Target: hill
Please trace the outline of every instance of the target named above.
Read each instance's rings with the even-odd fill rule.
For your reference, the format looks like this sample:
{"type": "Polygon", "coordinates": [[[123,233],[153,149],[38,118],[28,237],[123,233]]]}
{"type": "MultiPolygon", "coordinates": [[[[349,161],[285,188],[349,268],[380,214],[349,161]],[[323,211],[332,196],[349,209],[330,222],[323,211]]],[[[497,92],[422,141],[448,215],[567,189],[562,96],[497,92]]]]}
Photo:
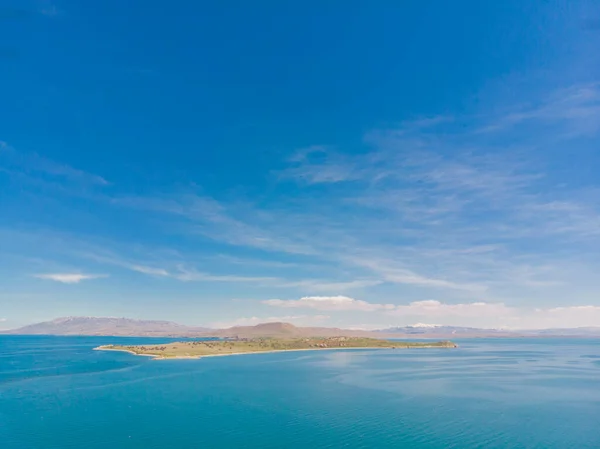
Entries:
{"type": "Polygon", "coordinates": [[[521,334],[518,332],[499,329],[485,329],[468,327],[452,326],[434,325],[416,324],[418,325],[389,328],[376,331],[378,332],[405,337],[412,337],[435,338],[442,336],[467,337],[507,336],[517,336],[521,334]]]}
{"type": "Polygon", "coordinates": [[[191,327],[168,321],[150,320],[137,320],[124,318],[102,317],[63,317],[50,321],[38,323],[3,332],[7,334],[38,335],[72,335],[125,336],[197,336],[207,331],[207,328],[191,327]]]}
{"type": "Polygon", "coordinates": [[[0,332],[0,334],[44,335],[134,336],[181,337],[253,338],[258,337],[288,338],[305,337],[333,337],[406,338],[442,339],[451,338],[504,337],[600,337],[600,327],[527,330],[483,329],[468,327],[448,326],[421,324],[370,331],[322,327],[298,327],[290,323],[276,322],[265,323],[252,326],[240,326],[223,329],[212,329],[182,325],[174,322],[157,320],[137,320],[125,318],[97,317],[63,317],[50,321],[34,324],[11,330],[0,332]]]}
{"type": "Polygon", "coordinates": [[[372,332],[356,330],[351,330],[335,328],[315,327],[298,327],[288,323],[275,322],[271,323],[266,323],[253,326],[240,326],[212,331],[207,332],[205,336],[222,337],[234,337],[243,338],[266,337],[323,337],[344,336],[348,337],[373,336],[372,332]]]}
{"type": "Polygon", "coordinates": [[[389,328],[374,331],[391,337],[395,336],[399,338],[446,338],[450,337],[454,338],[497,337],[565,337],[596,337],[600,336],[600,327],[563,328],[547,329],[523,329],[519,330],[499,329],[486,329],[469,327],[434,325],[416,324],[418,325],[389,328]]]}
{"type": "Polygon", "coordinates": [[[5,334],[42,335],[140,336],[203,337],[242,338],[265,337],[305,337],[310,336],[321,337],[344,336],[352,337],[369,336],[375,336],[370,332],[332,328],[308,327],[298,327],[288,323],[275,322],[260,324],[253,326],[239,326],[226,329],[218,329],[214,330],[200,327],[191,327],[168,321],[150,320],[138,320],[123,318],[97,317],[63,317],[50,321],[38,323],[7,331],[1,332],[5,334]]]}

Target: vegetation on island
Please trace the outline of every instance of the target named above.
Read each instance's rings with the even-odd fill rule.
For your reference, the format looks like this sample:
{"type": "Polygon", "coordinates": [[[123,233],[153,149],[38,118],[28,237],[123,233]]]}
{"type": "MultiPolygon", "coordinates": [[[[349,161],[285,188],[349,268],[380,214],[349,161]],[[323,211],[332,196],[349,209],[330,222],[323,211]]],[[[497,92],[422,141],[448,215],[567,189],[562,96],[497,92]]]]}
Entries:
{"type": "Polygon", "coordinates": [[[394,341],[381,339],[354,337],[335,337],[321,338],[313,337],[309,338],[257,338],[247,339],[243,338],[222,340],[189,341],[177,342],[159,345],[109,345],[98,347],[99,350],[111,350],[124,351],[139,355],[145,355],[163,359],[170,358],[197,358],[205,356],[228,355],[266,352],[329,349],[370,349],[381,348],[396,349],[419,348],[453,348],[458,346],[450,341],[428,342],[418,342],[394,341]]]}

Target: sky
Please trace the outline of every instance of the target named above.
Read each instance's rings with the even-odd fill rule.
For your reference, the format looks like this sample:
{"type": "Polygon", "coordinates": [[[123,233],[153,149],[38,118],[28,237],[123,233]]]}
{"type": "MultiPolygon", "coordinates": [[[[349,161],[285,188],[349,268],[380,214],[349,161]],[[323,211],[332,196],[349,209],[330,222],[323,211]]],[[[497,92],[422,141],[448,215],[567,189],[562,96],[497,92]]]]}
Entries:
{"type": "Polygon", "coordinates": [[[375,329],[419,323],[513,329],[600,326],[600,10],[594,1],[510,0],[495,2],[302,1],[217,2],[6,0],[0,8],[0,330],[63,316],[114,316],[218,327],[285,321],[300,325],[375,329]]]}

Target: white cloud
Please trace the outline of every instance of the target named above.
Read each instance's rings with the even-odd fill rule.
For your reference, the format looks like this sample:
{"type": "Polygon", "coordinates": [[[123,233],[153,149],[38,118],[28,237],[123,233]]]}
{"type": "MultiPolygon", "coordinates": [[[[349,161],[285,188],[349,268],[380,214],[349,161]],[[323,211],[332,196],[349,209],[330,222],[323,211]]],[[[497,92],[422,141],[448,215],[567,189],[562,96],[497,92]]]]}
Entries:
{"type": "Polygon", "coordinates": [[[5,322],[8,320],[5,318],[0,318],[0,322],[5,322]]]}
{"type": "Polygon", "coordinates": [[[503,303],[494,303],[480,302],[449,304],[434,300],[414,301],[406,305],[399,305],[386,314],[401,320],[403,324],[409,324],[416,321],[435,322],[444,325],[457,325],[462,326],[525,329],[567,328],[600,326],[600,306],[589,305],[548,308],[537,308],[508,306],[503,303]]]}
{"type": "Polygon", "coordinates": [[[226,328],[238,326],[252,326],[263,323],[280,322],[290,323],[302,326],[308,326],[312,324],[318,324],[330,318],[328,315],[286,315],[284,316],[254,317],[243,317],[228,321],[224,321],[211,323],[210,327],[215,328],[226,328]]]}
{"type": "MultiPolygon", "coordinates": [[[[435,300],[416,301],[403,305],[370,303],[343,296],[331,297],[307,297],[296,300],[284,300],[274,299],[262,301],[265,305],[284,308],[297,309],[301,308],[334,312],[344,312],[349,314],[345,323],[336,322],[336,326],[354,329],[380,329],[389,327],[410,325],[424,327],[435,326],[427,323],[435,323],[440,326],[463,326],[479,328],[534,329],[592,327],[600,326],[600,306],[588,305],[547,308],[516,307],[497,302],[474,302],[450,304],[435,300]],[[373,312],[368,316],[375,317],[375,321],[364,325],[362,312],[373,312]]],[[[321,316],[292,315],[263,318],[255,317],[245,318],[225,323],[233,325],[250,325],[262,322],[284,321],[309,325],[311,320],[322,320],[328,318],[321,316]]]]}
{"type": "Polygon", "coordinates": [[[477,318],[492,317],[505,317],[514,315],[515,310],[502,303],[493,303],[479,302],[452,304],[446,304],[436,300],[425,300],[412,302],[407,305],[400,305],[395,307],[393,311],[389,312],[390,315],[405,316],[421,316],[430,318],[445,317],[477,318]]]}
{"type": "Polygon", "coordinates": [[[536,328],[571,327],[595,327],[600,326],[600,306],[590,305],[583,305],[579,306],[574,306],[558,307],[547,309],[536,309],[532,317],[536,328]]]}
{"type": "Polygon", "coordinates": [[[365,311],[388,310],[395,308],[392,304],[377,304],[371,303],[361,300],[354,299],[346,296],[310,296],[308,297],[303,297],[297,300],[289,300],[273,299],[262,301],[263,304],[277,307],[290,308],[309,308],[317,310],[332,311],[365,311]]]}
{"type": "MultiPolygon", "coordinates": [[[[313,296],[292,300],[273,299],[262,301],[263,304],[280,308],[309,309],[336,312],[373,312],[382,322],[393,318],[395,325],[414,325],[414,323],[437,323],[441,325],[449,325],[488,328],[500,328],[531,329],[600,326],[600,306],[591,305],[558,307],[542,309],[538,308],[509,306],[501,302],[485,302],[481,301],[458,303],[446,303],[436,300],[428,300],[416,301],[403,305],[372,303],[343,296],[313,296]]],[[[341,326],[352,328],[375,328],[376,326],[357,325],[349,323],[341,326]]]]}
{"type": "Polygon", "coordinates": [[[54,281],[69,284],[73,284],[78,283],[84,280],[94,279],[107,277],[107,275],[91,274],[69,273],[54,273],[50,274],[38,274],[34,275],[35,278],[54,281]]]}

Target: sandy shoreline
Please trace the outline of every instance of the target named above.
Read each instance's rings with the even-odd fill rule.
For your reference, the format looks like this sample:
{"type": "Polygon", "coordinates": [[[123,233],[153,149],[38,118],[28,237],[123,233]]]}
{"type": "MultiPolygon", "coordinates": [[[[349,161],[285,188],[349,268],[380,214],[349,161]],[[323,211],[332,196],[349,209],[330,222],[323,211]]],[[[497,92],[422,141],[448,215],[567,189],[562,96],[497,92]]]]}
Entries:
{"type": "Polygon", "coordinates": [[[133,355],[150,357],[154,360],[200,359],[206,357],[212,357],[231,356],[251,354],[262,354],[288,352],[311,351],[325,351],[370,349],[413,349],[434,348],[438,348],[438,346],[406,347],[371,347],[345,347],[323,348],[311,348],[291,349],[277,350],[240,352],[236,353],[210,354],[191,356],[185,356],[165,357],[154,354],[141,354],[125,349],[116,349],[103,346],[95,347],[94,350],[126,352],[133,355]]]}
{"type": "Polygon", "coordinates": [[[156,358],[154,357],[159,357],[158,356],[151,354],[139,354],[129,350],[121,349],[117,349],[111,348],[104,346],[101,346],[93,348],[93,350],[104,351],[110,351],[125,352],[134,355],[146,356],[156,358]]]}

